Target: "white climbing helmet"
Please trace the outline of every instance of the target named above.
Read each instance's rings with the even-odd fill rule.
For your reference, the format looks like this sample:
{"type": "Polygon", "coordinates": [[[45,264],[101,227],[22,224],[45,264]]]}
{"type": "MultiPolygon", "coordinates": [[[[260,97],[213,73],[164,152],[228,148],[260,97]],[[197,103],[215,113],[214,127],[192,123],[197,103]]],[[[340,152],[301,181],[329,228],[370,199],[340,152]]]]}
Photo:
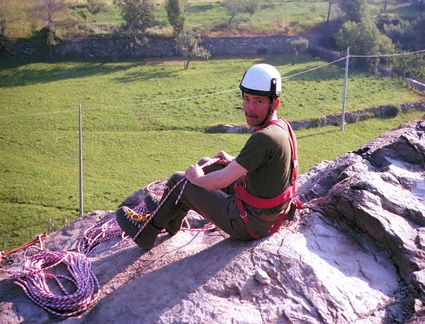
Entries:
{"type": "Polygon", "coordinates": [[[281,76],[278,70],[274,67],[268,64],[261,63],[263,64],[257,64],[248,69],[245,73],[240,84],[240,89],[242,93],[246,93],[254,95],[266,96],[271,97],[279,97],[281,93],[281,76]]]}

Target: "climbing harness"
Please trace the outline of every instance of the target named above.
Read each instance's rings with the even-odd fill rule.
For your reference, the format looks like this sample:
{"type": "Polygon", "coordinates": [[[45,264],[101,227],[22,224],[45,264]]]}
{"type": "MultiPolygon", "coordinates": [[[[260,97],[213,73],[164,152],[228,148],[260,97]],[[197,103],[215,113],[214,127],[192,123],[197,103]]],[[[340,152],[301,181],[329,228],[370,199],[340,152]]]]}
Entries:
{"type": "MultiPolygon", "coordinates": [[[[271,234],[277,231],[284,221],[285,219],[292,220],[296,208],[301,208],[302,204],[300,200],[295,196],[296,190],[296,183],[298,162],[296,138],[291,125],[285,119],[281,118],[279,120],[283,121],[287,126],[289,131],[292,156],[292,174],[291,185],[283,192],[279,195],[270,199],[264,199],[253,196],[246,190],[246,177],[244,177],[235,183],[234,188],[237,194],[234,200],[239,210],[242,221],[246,224],[248,223],[248,215],[245,209],[244,203],[257,208],[272,208],[289,202],[288,206],[271,228],[269,232],[271,234]]],[[[271,124],[276,125],[285,130],[281,124],[278,121],[274,120],[265,124],[262,128],[264,128],[271,124]]],[[[254,239],[262,238],[248,229],[248,231],[254,239]]]]}

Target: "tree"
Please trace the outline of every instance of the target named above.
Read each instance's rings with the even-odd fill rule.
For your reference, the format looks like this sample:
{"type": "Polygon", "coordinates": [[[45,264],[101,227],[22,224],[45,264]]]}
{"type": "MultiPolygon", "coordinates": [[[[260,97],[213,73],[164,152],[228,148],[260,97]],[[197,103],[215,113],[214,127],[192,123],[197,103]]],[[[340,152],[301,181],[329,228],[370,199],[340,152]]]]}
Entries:
{"type": "Polygon", "coordinates": [[[131,34],[144,33],[153,21],[154,17],[155,5],[153,0],[114,0],[114,4],[118,5],[122,9],[123,18],[125,21],[125,27],[129,30],[131,34]]]}
{"type": "Polygon", "coordinates": [[[413,21],[409,21],[397,18],[390,19],[387,15],[383,15],[379,16],[378,23],[378,27],[383,30],[385,34],[392,39],[392,40],[397,46],[406,51],[415,51],[424,49],[425,39],[425,12],[417,16],[413,21]]]}
{"type": "Polygon", "coordinates": [[[263,0],[245,0],[244,3],[244,10],[250,14],[250,20],[251,20],[253,15],[258,11],[260,3],[263,0]]]}
{"type": "Polygon", "coordinates": [[[185,30],[180,33],[176,39],[178,48],[183,54],[186,59],[185,66],[184,64],[184,69],[188,69],[191,60],[196,57],[203,57],[207,58],[211,55],[207,50],[202,47],[202,40],[200,34],[193,30],[185,30]]]}
{"type": "Polygon", "coordinates": [[[8,23],[8,18],[9,2],[7,1],[0,0],[0,35],[6,37],[6,31],[8,23]]]}
{"type": "Polygon", "coordinates": [[[4,35],[6,34],[7,20],[7,15],[8,7],[9,3],[5,1],[0,1],[0,35],[4,35]]]}
{"type": "Polygon", "coordinates": [[[175,37],[181,33],[184,29],[185,19],[185,13],[188,7],[188,3],[187,0],[166,0],[165,4],[168,20],[173,28],[173,32],[175,37]]]}
{"type": "Polygon", "coordinates": [[[353,21],[358,23],[359,22],[364,19],[366,19],[370,16],[368,11],[367,0],[340,0],[339,2],[339,6],[344,15],[347,20],[353,21]]]}
{"type": "Polygon", "coordinates": [[[291,51],[294,55],[294,59],[293,64],[295,64],[297,60],[298,55],[303,51],[308,48],[309,44],[309,41],[306,39],[302,37],[298,37],[300,38],[289,39],[286,41],[287,45],[291,50],[291,51]]]}
{"type": "Polygon", "coordinates": [[[415,41],[409,48],[409,50],[420,50],[424,49],[425,41],[425,12],[420,15],[412,22],[411,26],[408,31],[409,32],[414,35],[415,41]]]}
{"type": "MultiPolygon", "coordinates": [[[[367,20],[363,20],[358,23],[353,21],[346,22],[337,33],[336,39],[338,47],[343,50],[350,46],[350,54],[365,55],[389,54],[394,53],[395,49],[391,39],[381,33],[375,24],[367,20]]],[[[381,61],[385,63],[385,59],[381,59],[376,57],[371,57],[364,59],[358,59],[357,61],[360,66],[365,66],[369,68],[373,71],[376,71],[378,65],[381,61]]]]}
{"type": "Polygon", "coordinates": [[[9,52],[11,45],[11,41],[7,35],[7,31],[8,19],[7,15],[8,7],[9,3],[5,1],[0,1],[0,56],[6,56],[9,52]]]}
{"type": "Polygon", "coordinates": [[[60,44],[61,38],[57,35],[55,26],[58,21],[63,21],[69,17],[67,7],[64,0],[39,0],[36,5],[33,9],[33,14],[36,18],[41,19],[43,23],[43,27],[38,31],[34,35],[33,40],[38,44],[39,50],[38,48],[39,53],[44,53],[47,49],[49,58],[51,57],[52,53],[52,48],[60,44]]]}
{"type": "Polygon", "coordinates": [[[388,7],[388,3],[389,5],[390,0],[384,0],[382,4],[382,7],[379,14],[380,15],[386,12],[388,7]]]}
{"type": "Polygon", "coordinates": [[[56,34],[55,30],[50,26],[45,26],[47,27],[43,27],[39,33],[39,35],[42,41],[42,47],[47,46],[48,50],[49,60],[52,56],[52,48],[60,44],[61,40],[56,34]]]}
{"type": "Polygon", "coordinates": [[[236,16],[236,15],[244,10],[244,0],[224,0],[224,2],[223,4],[226,9],[230,15],[230,18],[227,24],[230,25],[232,21],[236,16]]]}
{"type": "Polygon", "coordinates": [[[49,27],[51,31],[54,29],[54,25],[59,17],[67,12],[67,8],[65,4],[65,0],[39,0],[39,4],[36,8],[37,15],[44,21],[44,26],[49,27]]]}
{"type": "Polygon", "coordinates": [[[327,15],[326,22],[329,23],[330,19],[332,5],[336,4],[339,0],[327,0],[328,6],[327,15]]]}

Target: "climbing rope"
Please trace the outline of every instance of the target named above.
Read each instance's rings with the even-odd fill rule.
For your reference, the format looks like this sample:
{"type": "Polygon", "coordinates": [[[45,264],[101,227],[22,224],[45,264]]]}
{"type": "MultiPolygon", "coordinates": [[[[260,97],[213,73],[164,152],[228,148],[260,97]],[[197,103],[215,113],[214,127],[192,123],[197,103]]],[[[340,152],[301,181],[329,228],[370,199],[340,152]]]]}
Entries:
{"type": "Polygon", "coordinates": [[[92,252],[96,246],[113,238],[118,236],[122,236],[123,232],[119,226],[115,218],[110,219],[96,224],[85,231],[82,237],[78,240],[76,248],[78,252],[82,253],[88,256],[92,252]]]}
{"type": "MultiPolygon", "coordinates": [[[[184,219],[181,227],[181,231],[199,232],[210,231],[214,230],[217,227],[210,221],[201,228],[191,228],[190,221],[189,223],[188,218],[192,213],[192,217],[198,215],[195,211],[189,210],[188,214],[184,219]]],[[[148,221],[150,214],[149,210],[144,201],[140,203],[140,204],[133,208],[133,212],[129,211],[131,219],[135,221],[140,221],[144,222],[148,221]]],[[[164,228],[162,232],[167,232],[164,228]]]]}
{"type": "Polygon", "coordinates": [[[167,180],[168,179],[161,179],[156,181],[155,181],[147,185],[146,190],[158,196],[162,196],[163,192],[164,192],[165,184],[167,180]],[[158,189],[159,186],[163,187],[160,189],[158,189]]]}
{"type": "MultiPolygon", "coordinates": [[[[83,235],[77,242],[76,251],[41,251],[27,259],[20,271],[15,272],[10,279],[15,279],[14,283],[21,287],[27,296],[35,303],[50,313],[62,317],[69,317],[82,313],[91,306],[98,300],[100,293],[100,287],[97,279],[91,269],[91,264],[87,257],[93,250],[98,245],[114,237],[122,235],[122,231],[114,218],[96,224],[85,231],[83,235]]],[[[34,243],[36,239],[22,246],[29,246],[34,243]]],[[[37,238],[40,242],[42,238],[37,238]]]]}
{"type": "Polygon", "coordinates": [[[98,281],[91,269],[91,265],[86,256],[82,253],[71,251],[51,251],[53,252],[42,251],[30,257],[25,263],[20,272],[16,274],[15,283],[23,289],[25,293],[32,301],[52,314],[63,317],[67,317],[79,314],[84,311],[97,301],[100,294],[100,289],[98,281]],[[58,267],[61,264],[66,265],[68,274],[55,274],[55,272],[59,272],[58,267]],[[61,294],[52,292],[53,285],[61,294]]]}

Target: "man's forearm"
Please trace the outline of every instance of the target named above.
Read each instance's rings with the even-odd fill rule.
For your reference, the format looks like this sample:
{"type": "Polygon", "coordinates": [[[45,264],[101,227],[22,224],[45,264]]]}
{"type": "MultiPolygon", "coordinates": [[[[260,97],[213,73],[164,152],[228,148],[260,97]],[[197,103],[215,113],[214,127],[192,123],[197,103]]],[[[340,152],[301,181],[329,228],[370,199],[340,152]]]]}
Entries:
{"type": "Polygon", "coordinates": [[[235,161],[232,161],[229,165],[222,169],[206,174],[204,174],[203,170],[196,166],[190,166],[186,172],[186,177],[189,182],[206,190],[209,191],[221,189],[226,187],[238,179],[248,171],[241,166],[235,161]]]}

